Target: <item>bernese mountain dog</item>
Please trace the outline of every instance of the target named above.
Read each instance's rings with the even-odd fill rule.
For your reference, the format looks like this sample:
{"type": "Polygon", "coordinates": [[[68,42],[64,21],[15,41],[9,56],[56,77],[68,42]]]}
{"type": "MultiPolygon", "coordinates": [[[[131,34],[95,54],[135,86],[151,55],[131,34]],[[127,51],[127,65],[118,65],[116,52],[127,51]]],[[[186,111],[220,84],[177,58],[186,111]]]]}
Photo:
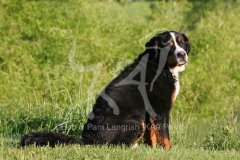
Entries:
{"type": "Polygon", "coordinates": [[[178,76],[179,72],[183,71],[188,60],[188,55],[190,51],[190,44],[188,39],[184,34],[174,31],[168,31],[155,35],[145,46],[145,51],[136,58],[133,63],[128,66],[115,78],[106,86],[97,99],[92,111],[89,115],[83,130],[81,139],[59,133],[47,132],[43,133],[37,132],[32,132],[25,135],[21,138],[20,145],[25,146],[33,144],[40,146],[49,145],[53,147],[60,144],[99,145],[107,144],[108,145],[125,145],[135,147],[140,139],[144,137],[144,143],[150,146],[154,147],[158,144],[163,147],[170,149],[171,147],[169,132],[169,114],[175,100],[179,92],[180,86],[178,76]]]}

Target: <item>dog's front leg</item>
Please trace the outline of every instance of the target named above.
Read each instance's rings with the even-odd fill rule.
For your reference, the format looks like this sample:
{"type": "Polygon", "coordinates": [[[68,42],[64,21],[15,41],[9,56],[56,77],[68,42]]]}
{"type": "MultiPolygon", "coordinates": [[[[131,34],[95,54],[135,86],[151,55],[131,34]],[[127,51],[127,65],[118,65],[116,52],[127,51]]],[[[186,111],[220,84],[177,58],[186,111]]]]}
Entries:
{"type": "Polygon", "coordinates": [[[171,149],[171,145],[169,135],[169,112],[162,114],[157,114],[159,115],[155,118],[150,118],[150,123],[151,123],[153,128],[155,132],[157,143],[161,145],[163,147],[167,147],[165,148],[171,149]]]}

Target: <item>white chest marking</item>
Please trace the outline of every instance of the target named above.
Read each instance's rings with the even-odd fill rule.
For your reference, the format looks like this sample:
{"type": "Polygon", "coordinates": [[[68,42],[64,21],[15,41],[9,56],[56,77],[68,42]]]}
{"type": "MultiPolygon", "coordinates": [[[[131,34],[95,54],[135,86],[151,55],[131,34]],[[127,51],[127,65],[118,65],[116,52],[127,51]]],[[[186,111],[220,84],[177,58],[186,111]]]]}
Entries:
{"type": "Polygon", "coordinates": [[[180,90],[180,84],[178,78],[178,72],[174,72],[170,70],[171,71],[173,76],[176,80],[175,84],[174,82],[175,90],[172,96],[172,100],[175,101],[180,90]]]}
{"type": "Polygon", "coordinates": [[[175,91],[173,99],[175,100],[173,101],[175,101],[180,90],[180,85],[179,81],[178,81],[174,83],[175,87],[175,91]]]}

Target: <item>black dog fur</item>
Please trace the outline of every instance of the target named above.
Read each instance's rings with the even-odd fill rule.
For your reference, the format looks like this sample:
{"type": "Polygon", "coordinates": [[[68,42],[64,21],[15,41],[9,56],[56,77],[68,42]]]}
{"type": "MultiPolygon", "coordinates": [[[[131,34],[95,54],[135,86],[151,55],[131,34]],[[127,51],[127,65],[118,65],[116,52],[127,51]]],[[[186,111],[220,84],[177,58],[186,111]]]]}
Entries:
{"type": "Polygon", "coordinates": [[[145,143],[153,147],[157,144],[170,149],[171,145],[169,135],[169,114],[176,96],[176,78],[172,70],[179,66],[183,65],[187,62],[185,53],[175,55],[176,46],[170,33],[175,34],[175,42],[184,50],[187,55],[190,51],[190,45],[187,38],[184,34],[172,31],[155,35],[150,41],[146,43],[146,49],[132,64],[127,67],[114,79],[107,85],[103,92],[115,102],[119,110],[119,113],[115,113],[116,111],[114,107],[107,101],[103,94],[98,97],[91,113],[92,119],[89,118],[83,129],[82,139],[72,137],[58,133],[43,133],[35,132],[29,133],[23,136],[20,143],[21,146],[25,146],[33,144],[40,146],[49,145],[53,147],[59,144],[78,144],[82,145],[103,144],[108,144],[119,145],[123,144],[131,146],[135,146],[139,139],[143,137],[145,143]],[[128,84],[122,85],[117,85],[133,72],[136,68],[139,74],[136,74],[133,79],[137,82],[141,82],[143,74],[141,74],[144,69],[146,72],[144,85],[146,88],[146,95],[154,111],[157,115],[156,117],[152,117],[150,113],[146,111],[146,107],[141,93],[139,89],[139,85],[128,82],[128,84]],[[169,51],[166,63],[161,73],[154,82],[152,91],[150,91],[150,85],[157,73],[160,60],[161,51],[159,48],[168,47],[169,51]],[[142,58],[147,55],[148,55],[146,63],[142,58]],[[181,62],[185,62],[182,64],[178,64],[181,62]]]}

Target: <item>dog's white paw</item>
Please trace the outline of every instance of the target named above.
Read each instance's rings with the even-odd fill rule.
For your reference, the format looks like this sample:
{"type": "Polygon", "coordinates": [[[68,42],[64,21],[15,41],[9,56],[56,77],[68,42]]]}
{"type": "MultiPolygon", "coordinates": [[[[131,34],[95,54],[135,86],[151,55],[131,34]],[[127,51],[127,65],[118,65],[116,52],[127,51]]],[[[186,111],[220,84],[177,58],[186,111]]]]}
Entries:
{"type": "Polygon", "coordinates": [[[138,147],[138,143],[137,143],[133,145],[133,148],[137,148],[138,147]]]}

